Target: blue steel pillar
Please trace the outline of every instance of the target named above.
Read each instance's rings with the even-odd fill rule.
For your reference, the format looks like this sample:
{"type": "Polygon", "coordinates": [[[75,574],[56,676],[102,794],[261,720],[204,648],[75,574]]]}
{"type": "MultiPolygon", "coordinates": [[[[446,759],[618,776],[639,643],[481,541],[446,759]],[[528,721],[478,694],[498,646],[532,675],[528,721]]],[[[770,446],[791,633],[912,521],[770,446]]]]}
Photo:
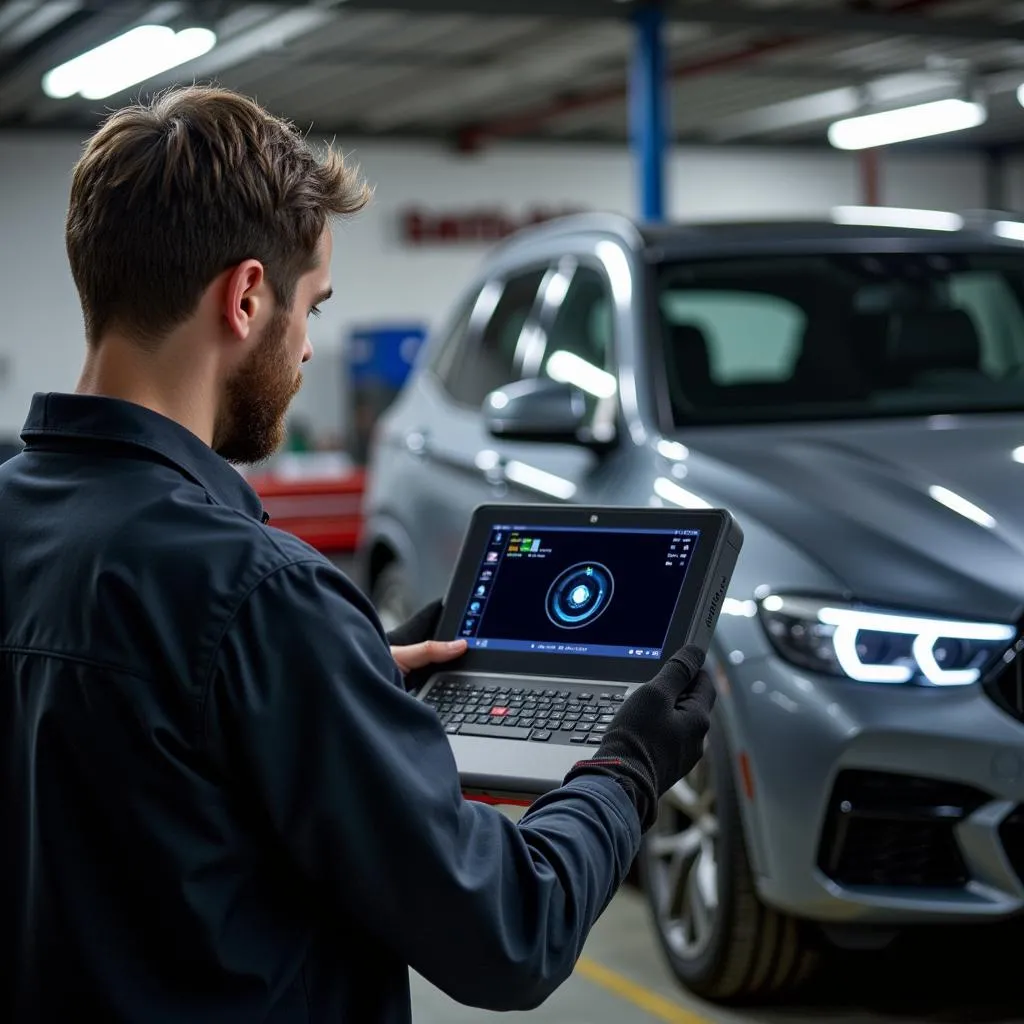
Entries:
{"type": "Polygon", "coordinates": [[[666,130],[668,121],[668,101],[663,40],[664,17],[660,2],[650,0],[641,5],[634,15],[636,39],[630,86],[630,132],[636,168],[641,215],[644,220],[655,222],[665,220],[665,175],[667,152],[666,130]]]}

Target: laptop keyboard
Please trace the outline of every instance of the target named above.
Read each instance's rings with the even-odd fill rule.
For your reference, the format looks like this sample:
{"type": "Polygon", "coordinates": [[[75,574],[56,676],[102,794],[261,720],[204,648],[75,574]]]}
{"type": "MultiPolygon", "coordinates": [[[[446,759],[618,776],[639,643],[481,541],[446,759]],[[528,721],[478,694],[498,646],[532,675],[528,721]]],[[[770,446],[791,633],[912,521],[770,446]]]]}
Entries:
{"type": "Polygon", "coordinates": [[[599,744],[614,715],[624,700],[627,691],[625,687],[558,682],[550,688],[512,685],[515,681],[492,682],[490,678],[441,677],[424,699],[439,715],[448,734],[496,738],[560,744],[599,744]]]}

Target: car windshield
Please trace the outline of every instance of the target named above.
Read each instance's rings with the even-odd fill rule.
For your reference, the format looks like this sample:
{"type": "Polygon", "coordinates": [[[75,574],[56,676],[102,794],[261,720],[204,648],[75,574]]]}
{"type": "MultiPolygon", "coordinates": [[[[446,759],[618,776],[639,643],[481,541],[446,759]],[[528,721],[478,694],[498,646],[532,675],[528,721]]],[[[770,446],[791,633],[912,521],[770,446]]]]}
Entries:
{"type": "Polygon", "coordinates": [[[666,377],[674,419],[679,424],[933,414],[1024,409],[1024,253],[876,253],[717,259],[704,262],[666,262],[656,269],[666,377]]]}

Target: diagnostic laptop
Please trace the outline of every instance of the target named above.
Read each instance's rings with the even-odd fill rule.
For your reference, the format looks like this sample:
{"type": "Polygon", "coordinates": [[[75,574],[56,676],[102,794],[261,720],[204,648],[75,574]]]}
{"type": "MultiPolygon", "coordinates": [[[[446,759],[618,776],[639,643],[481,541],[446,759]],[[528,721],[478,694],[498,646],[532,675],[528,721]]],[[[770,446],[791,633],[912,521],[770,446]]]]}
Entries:
{"type": "Polygon", "coordinates": [[[483,505],[474,511],[449,588],[437,639],[466,639],[468,651],[456,661],[439,667],[416,694],[439,714],[448,734],[465,793],[505,799],[529,799],[559,786],[574,762],[592,755],[618,708],[631,691],[655,675],[662,662],[687,643],[707,651],[742,543],[742,531],[728,511],[547,506],[483,505]]]}

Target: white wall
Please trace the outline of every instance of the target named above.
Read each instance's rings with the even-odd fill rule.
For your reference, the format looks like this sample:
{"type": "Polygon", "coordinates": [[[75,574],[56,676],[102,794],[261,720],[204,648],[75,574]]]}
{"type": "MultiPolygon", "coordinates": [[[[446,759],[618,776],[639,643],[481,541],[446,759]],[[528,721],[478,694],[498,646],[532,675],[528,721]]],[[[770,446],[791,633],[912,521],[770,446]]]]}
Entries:
{"type": "MultiPolygon", "coordinates": [[[[519,214],[534,206],[574,206],[632,212],[636,207],[630,158],[621,148],[505,144],[466,157],[423,143],[341,142],[377,189],[373,207],[336,231],[333,274],[336,295],[310,329],[318,354],[297,405],[322,430],[336,429],[341,417],[341,342],[352,325],[386,319],[431,321],[439,316],[486,249],[478,246],[408,248],[395,235],[396,211],[411,204],[440,210],[486,204],[519,214]]],[[[33,391],[72,389],[79,371],[83,346],[81,319],[63,248],[63,226],[70,172],[82,141],[74,135],[0,135],[0,365],[7,355],[9,372],[0,378],[0,436],[18,432],[33,391]]],[[[860,201],[857,167],[854,157],[822,150],[684,149],[673,152],[668,193],[671,217],[748,216],[762,214],[809,214],[860,201]]],[[[883,203],[935,208],[983,206],[983,167],[976,157],[889,155],[882,164],[883,203]]],[[[1024,195],[1024,166],[1011,169],[1011,196],[1024,195]]]]}

